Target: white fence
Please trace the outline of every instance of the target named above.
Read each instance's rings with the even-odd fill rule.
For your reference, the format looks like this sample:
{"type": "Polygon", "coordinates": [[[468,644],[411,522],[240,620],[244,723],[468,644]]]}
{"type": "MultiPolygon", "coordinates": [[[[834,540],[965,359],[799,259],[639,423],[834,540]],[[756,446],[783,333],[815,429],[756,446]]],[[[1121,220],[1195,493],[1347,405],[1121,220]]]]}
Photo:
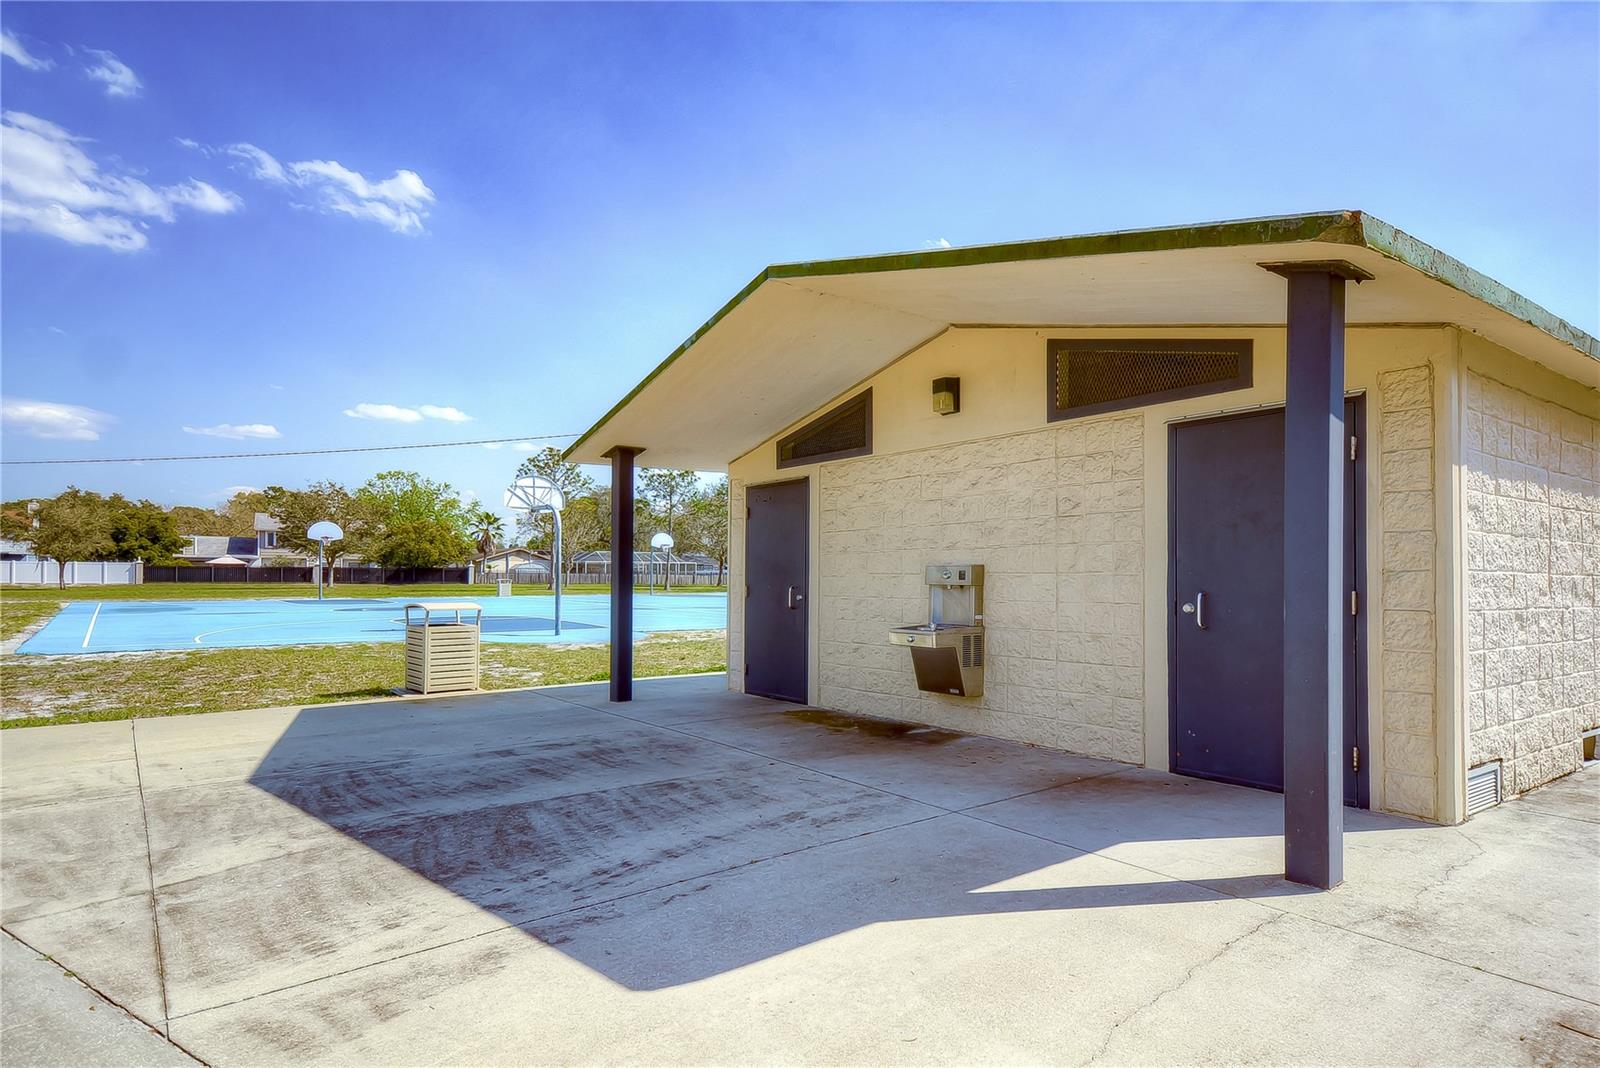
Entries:
{"type": "MultiPolygon", "coordinates": [[[[124,585],[142,583],[142,565],[137,562],[69,562],[65,564],[67,585],[124,585]]],[[[0,561],[0,584],[56,586],[60,584],[60,565],[54,561],[0,561]]]]}

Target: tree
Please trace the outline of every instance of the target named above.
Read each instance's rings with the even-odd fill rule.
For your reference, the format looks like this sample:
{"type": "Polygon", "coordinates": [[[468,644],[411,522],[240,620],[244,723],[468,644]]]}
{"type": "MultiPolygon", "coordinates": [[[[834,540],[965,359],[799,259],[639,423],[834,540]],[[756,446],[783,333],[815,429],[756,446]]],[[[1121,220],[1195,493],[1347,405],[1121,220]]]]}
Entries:
{"type": "Polygon", "coordinates": [[[270,513],[268,493],[262,490],[241,490],[234,495],[218,509],[219,513],[226,517],[226,528],[215,533],[250,537],[255,531],[255,513],[270,513]]]}
{"type": "Polygon", "coordinates": [[[728,479],[722,476],[711,488],[697,491],[686,502],[685,538],[680,551],[702,553],[717,560],[719,567],[719,586],[725,582],[729,542],[730,501],[728,479]]]}
{"type": "Polygon", "coordinates": [[[35,554],[58,563],[60,586],[65,589],[66,565],[69,561],[105,559],[114,549],[111,533],[111,513],[100,495],[70,487],[67,491],[50,500],[42,501],[35,514],[37,525],[30,534],[35,554]]]}
{"type": "Polygon", "coordinates": [[[609,493],[597,488],[569,500],[562,512],[563,533],[562,554],[563,573],[570,572],[575,558],[579,553],[607,549],[609,545],[610,523],[610,508],[609,493]]]}
{"type": "MultiPolygon", "coordinates": [[[[517,468],[516,478],[542,476],[555,485],[569,505],[576,499],[592,493],[596,490],[598,484],[579,465],[565,461],[560,450],[553,447],[547,447],[539,452],[524,459],[517,468]]],[[[547,512],[529,513],[524,511],[517,516],[517,535],[523,544],[535,549],[549,549],[553,541],[553,525],[547,512]]],[[[570,553],[564,536],[563,555],[570,559],[570,553]]],[[[564,535],[569,524],[563,510],[564,535]]]]}
{"type": "Polygon", "coordinates": [[[448,484],[427,479],[414,472],[394,470],[377,474],[355,492],[353,502],[366,534],[365,554],[386,566],[411,567],[440,567],[462,562],[473,554],[470,516],[456,491],[448,484]]]}
{"type": "Polygon", "coordinates": [[[109,515],[109,532],[112,544],[109,554],[102,559],[138,560],[157,565],[170,564],[186,543],[171,515],[159,506],[147,500],[133,502],[115,494],[103,503],[109,515]]]}
{"type": "Polygon", "coordinates": [[[227,535],[239,533],[232,529],[233,524],[229,516],[211,509],[185,505],[177,505],[167,511],[179,533],[187,535],[227,535]]]}
{"type": "Polygon", "coordinates": [[[36,499],[19,499],[5,502],[0,507],[0,537],[26,541],[31,540],[35,516],[34,511],[39,503],[36,499]]]}
{"type": "MultiPolygon", "coordinates": [[[[650,518],[665,532],[676,540],[675,527],[685,501],[698,488],[698,478],[692,470],[653,469],[644,471],[639,478],[640,495],[650,508],[650,518]]],[[[647,546],[653,531],[641,529],[639,533],[647,546]]]]}
{"type": "Polygon", "coordinates": [[[491,510],[479,508],[469,517],[470,531],[472,537],[476,540],[478,553],[485,556],[494,551],[496,544],[503,535],[503,520],[491,510]]]}
{"type": "Polygon", "coordinates": [[[471,539],[452,523],[438,519],[406,520],[385,528],[372,549],[372,557],[383,566],[433,568],[459,563],[470,555],[473,547],[471,539]]]}
{"type": "Polygon", "coordinates": [[[348,489],[332,481],[314,483],[303,490],[290,490],[280,486],[271,486],[262,492],[264,510],[279,523],[278,547],[298,553],[313,561],[318,558],[319,542],[306,536],[307,529],[318,520],[331,520],[342,528],[345,538],[329,545],[330,565],[341,555],[359,552],[368,533],[361,508],[348,489]]]}

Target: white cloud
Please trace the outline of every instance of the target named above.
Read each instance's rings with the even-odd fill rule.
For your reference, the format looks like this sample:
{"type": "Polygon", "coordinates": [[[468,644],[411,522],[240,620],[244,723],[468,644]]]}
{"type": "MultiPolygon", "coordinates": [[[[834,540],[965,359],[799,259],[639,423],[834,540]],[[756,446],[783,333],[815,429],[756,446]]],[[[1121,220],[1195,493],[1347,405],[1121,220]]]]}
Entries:
{"type": "Polygon", "coordinates": [[[107,413],[77,405],[6,397],[0,404],[0,421],[6,430],[15,430],[37,438],[57,440],[95,441],[114,418],[107,413]]]}
{"type": "Polygon", "coordinates": [[[252,177],[281,184],[288,184],[288,175],[279,161],[270,154],[253,145],[242,143],[227,146],[223,151],[251,164],[247,172],[252,177]]]}
{"type": "Polygon", "coordinates": [[[343,414],[353,418],[415,423],[427,419],[433,419],[456,423],[471,421],[471,416],[454,407],[423,404],[416,408],[406,407],[389,404],[362,402],[344,410],[343,414]]]}
{"type": "Polygon", "coordinates": [[[248,485],[233,485],[222,488],[213,494],[213,498],[220,502],[226,502],[236,495],[242,493],[257,493],[262,492],[261,488],[248,485]]]}
{"type": "Polygon", "coordinates": [[[148,246],[147,218],[172,223],[177,207],[209,214],[227,214],[241,207],[241,198],[193,178],[174,185],[154,187],[137,178],[104,170],[79,146],[85,141],[50,122],[25,113],[9,111],[3,113],[4,136],[0,140],[0,204],[5,229],[40,232],[74,244],[100,246],[123,252],[138,251],[148,246]]]}
{"type": "Polygon", "coordinates": [[[482,447],[492,451],[496,451],[508,447],[515,451],[529,453],[538,452],[538,446],[531,442],[524,441],[515,443],[493,442],[484,443],[482,447]]]}
{"type": "Polygon", "coordinates": [[[36,57],[29,53],[21,41],[8,31],[0,30],[0,55],[17,63],[25,69],[36,71],[48,71],[54,67],[54,61],[36,57]]]}
{"type": "Polygon", "coordinates": [[[396,233],[409,235],[422,232],[435,196],[415,171],[400,169],[387,179],[375,181],[334,161],[316,160],[282,163],[271,154],[252,144],[236,143],[222,150],[242,161],[248,174],[256,179],[283,186],[305,190],[314,196],[316,210],[375,222],[396,233]]]}
{"type": "Polygon", "coordinates": [[[924,241],[924,247],[930,249],[948,249],[952,247],[951,243],[943,237],[933,240],[924,241]]]}
{"type": "Polygon", "coordinates": [[[280,432],[270,424],[224,424],[208,427],[182,426],[183,431],[190,434],[232,439],[275,439],[281,437],[280,432]]]}
{"type": "Polygon", "coordinates": [[[410,423],[419,422],[424,418],[420,412],[415,409],[388,404],[379,404],[363,402],[344,410],[343,414],[353,418],[392,421],[410,423]]]}
{"type": "Polygon", "coordinates": [[[84,69],[89,78],[102,83],[108,96],[126,98],[138,96],[143,87],[136,73],[110,51],[85,48],[85,52],[98,58],[99,63],[84,69]]]}

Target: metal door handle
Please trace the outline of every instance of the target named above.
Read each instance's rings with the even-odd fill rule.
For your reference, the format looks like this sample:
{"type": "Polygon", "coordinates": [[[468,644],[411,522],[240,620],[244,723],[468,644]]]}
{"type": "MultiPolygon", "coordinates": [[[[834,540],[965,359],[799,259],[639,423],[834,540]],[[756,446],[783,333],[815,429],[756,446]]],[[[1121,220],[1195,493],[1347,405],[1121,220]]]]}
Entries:
{"type": "Polygon", "coordinates": [[[798,587],[794,585],[787,586],[787,607],[792,610],[798,606],[798,602],[803,601],[804,597],[803,593],[798,593],[798,587]]]}
{"type": "Polygon", "coordinates": [[[1205,602],[1206,594],[1202,591],[1197,593],[1195,605],[1195,617],[1198,629],[1206,629],[1205,614],[1205,602]]]}

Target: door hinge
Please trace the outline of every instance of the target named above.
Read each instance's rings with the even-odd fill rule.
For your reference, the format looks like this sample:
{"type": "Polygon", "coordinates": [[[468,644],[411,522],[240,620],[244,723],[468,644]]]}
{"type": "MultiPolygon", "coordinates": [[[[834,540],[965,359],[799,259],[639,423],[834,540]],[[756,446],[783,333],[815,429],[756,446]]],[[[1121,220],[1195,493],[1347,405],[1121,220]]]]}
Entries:
{"type": "Polygon", "coordinates": [[[1358,439],[1354,434],[1349,437],[1349,460],[1354,461],[1358,458],[1358,439]]]}
{"type": "Polygon", "coordinates": [[[1352,771],[1360,771],[1360,752],[1359,747],[1353,747],[1351,752],[1352,754],[1352,771]]]}
{"type": "Polygon", "coordinates": [[[1359,600],[1358,591],[1352,590],[1350,594],[1350,615],[1357,616],[1359,612],[1359,600]]]}

